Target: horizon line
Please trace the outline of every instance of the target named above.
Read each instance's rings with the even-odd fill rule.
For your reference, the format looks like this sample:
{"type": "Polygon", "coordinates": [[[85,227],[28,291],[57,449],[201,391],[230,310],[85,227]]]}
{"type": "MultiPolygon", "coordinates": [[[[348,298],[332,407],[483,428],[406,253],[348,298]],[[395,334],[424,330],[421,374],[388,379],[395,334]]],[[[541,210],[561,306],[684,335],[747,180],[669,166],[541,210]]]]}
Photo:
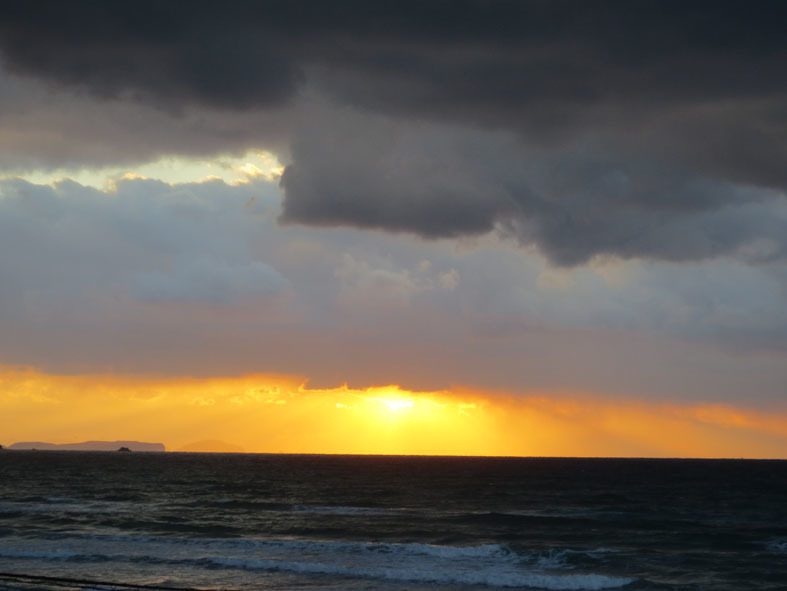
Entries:
{"type": "MultiPolygon", "coordinates": [[[[191,451],[169,450],[160,451],[130,450],[133,454],[204,454],[227,455],[256,455],[279,456],[363,457],[398,458],[445,458],[468,459],[547,459],[606,460],[659,460],[742,461],[787,461],[787,457],[774,458],[754,457],[726,457],[682,456],[541,456],[469,455],[447,454],[439,454],[351,453],[301,452],[258,452],[208,451],[191,451]]],[[[101,453],[116,454],[119,450],[44,449],[26,448],[22,449],[2,446],[0,451],[19,452],[36,452],[101,453]]]]}

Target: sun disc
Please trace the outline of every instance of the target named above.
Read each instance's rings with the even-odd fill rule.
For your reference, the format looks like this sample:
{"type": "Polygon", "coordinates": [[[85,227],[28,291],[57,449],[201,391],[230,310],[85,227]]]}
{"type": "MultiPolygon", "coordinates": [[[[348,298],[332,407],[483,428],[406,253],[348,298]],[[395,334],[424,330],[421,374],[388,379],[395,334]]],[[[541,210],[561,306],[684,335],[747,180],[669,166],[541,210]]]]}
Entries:
{"type": "Polygon", "coordinates": [[[413,406],[413,400],[409,399],[383,399],[383,403],[390,409],[393,411],[400,411],[413,406]]]}

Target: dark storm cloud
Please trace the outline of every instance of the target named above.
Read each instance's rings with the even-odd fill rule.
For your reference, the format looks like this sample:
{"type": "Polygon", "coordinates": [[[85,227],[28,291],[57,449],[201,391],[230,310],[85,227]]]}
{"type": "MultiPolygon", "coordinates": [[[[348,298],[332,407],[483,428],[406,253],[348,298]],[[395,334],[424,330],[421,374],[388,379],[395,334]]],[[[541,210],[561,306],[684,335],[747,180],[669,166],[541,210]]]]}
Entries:
{"type": "Polygon", "coordinates": [[[233,107],[263,105],[288,98],[306,70],[319,66],[332,70],[325,83],[348,100],[403,109],[473,117],[522,116],[523,102],[555,101],[582,105],[610,98],[658,103],[674,100],[771,95],[785,91],[783,25],[787,10],[781,2],[759,2],[749,7],[737,2],[511,2],[451,1],[371,3],[349,0],[337,2],[232,2],[219,6],[212,2],[167,3],[27,2],[3,6],[1,48],[11,68],[63,82],[84,85],[103,96],[130,89],[150,98],[174,98],[233,107]],[[386,81],[399,90],[390,94],[386,81]],[[365,89],[351,88],[361,80],[365,89]]]}
{"type": "Polygon", "coordinates": [[[446,130],[432,126],[417,130],[405,129],[393,122],[375,117],[359,117],[354,113],[335,114],[331,117],[319,116],[312,118],[298,131],[292,149],[296,163],[285,170],[280,183],[288,195],[283,204],[282,221],[325,225],[336,225],[352,220],[356,225],[401,231],[413,231],[430,238],[455,237],[464,234],[480,234],[493,230],[497,216],[513,206],[507,194],[491,184],[507,182],[502,178],[491,182],[490,175],[505,173],[504,166],[511,163],[510,142],[499,142],[458,129],[446,130]],[[476,154],[485,156],[482,162],[472,160],[476,154]],[[500,157],[498,166],[489,161],[500,157]]]}
{"type": "Polygon", "coordinates": [[[597,254],[684,260],[757,252],[768,259],[784,256],[784,219],[760,204],[778,201],[787,184],[787,75],[787,38],[783,33],[787,10],[783,2],[479,2],[344,2],[133,3],[31,2],[3,6],[0,21],[0,49],[7,69],[108,98],[135,99],[176,113],[184,106],[250,112],[290,106],[305,112],[305,124],[292,130],[292,162],[283,176],[285,221],[321,225],[354,225],[440,237],[485,233],[497,227],[538,248],[558,264],[578,264],[597,254]]]}
{"type": "Polygon", "coordinates": [[[545,151],[510,134],[434,124],[404,125],[382,117],[334,114],[333,118],[317,117],[297,132],[298,141],[292,146],[295,163],[287,168],[281,181],[287,196],[283,204],[282,221],[329,225],[347,224],[413,232],[431,239],[485,233],[495,228],[526,245],[534,244],[557,265],[580,265],[597,254],[681,261],[730,256],[754,263],[783,259],[787,253],[787,199],[776,191],[740,185],[634,157],[605,154],[601,146],[589,145],[545,151]]]}
{"type": "Polygon", "coordinates": [[[49,171],[62,168],[74,171],[105,167],[125,167],[173,156],[216,159],[216,155],[239,154],[251,149],[264,149],[281,155],[286,154],[290,133],[289,113],[287,108],[248,112],[211,109],[207,107],[191,108],[176,113],[133,101],[105,100],[86,96],[78,90],[61,90],[39,80],[14,76],[0,70],[0,173],[22,174],[31,171],[49,171]]]}
{"type": "Polygon", "coordinates": [[[284,34],[260,25],[260,18],[247,19],[246,8],[230,14],[219,11],[215,4],[201,6],[177,3],[30,2],[3,7],[0,44],[11,71],[44,77],[54,82],[82,87],[103,98],[115,98],[128,95],[141,100],[173,107],[195,103],[232,108],[243,108],[253,105],[266,106],[279,103],[292,93],[295,83],[295,68],[279,37],[284,34]]]}

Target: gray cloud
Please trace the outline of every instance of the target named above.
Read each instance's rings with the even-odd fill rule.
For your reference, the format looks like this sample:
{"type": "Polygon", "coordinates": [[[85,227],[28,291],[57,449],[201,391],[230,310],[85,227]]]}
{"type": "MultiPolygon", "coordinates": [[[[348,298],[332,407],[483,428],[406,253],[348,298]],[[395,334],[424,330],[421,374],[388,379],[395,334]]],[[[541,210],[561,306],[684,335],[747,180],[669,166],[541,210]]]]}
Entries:
{"type": "Polygon", "coordinates": [[[486,165],[497,156],[503,156],[509,165],[513,156],[505,150],[511,146],[510,139],[493,136],[487,141],[473,143],[479,136],[463,129],[450,129],[447,133],[433,132],[434,126],[428,126],[426,131],[402,126],[384,118],[366,117],[344,112],[322,120],[312,119],[298,131],[292,151],[296,163],[285,170],[281,184],[287,196],[283,204],[282,221],[330,225],[344,224],[402,231],[410,231],[433,238],[485,233],[493,229],[498,214],[514,206],[502,183],[510,179],[489,180],[499,167],[486,165]]]}
{"type": "Polygon", "coordinates": [[[516,134],[436,124],[406,124],[384,117],[363,115],[350,110],[318,122],[310,120],[298,131],[293,150],[294,163],[287,168],[280,183],[286,193],[282,221],[332,225],[342,224],[410,232],[432,238],[483,234],[495,228],[526,245],[535,245],[557,265],[580,265],[596,255],[651,258],[678,261],[728,256],[756,263],[784,258],[787,253],[787,199],[783,193],[706,177],[660,163],[608,152],[594,142],[548,150],[521,139],[516,134]]]}
{"type": "Polygon", "coordinates": [[[251,113],[184,106],[177,114],[133,101],[103,100],[74,89],[60,89],[35,79],[19,77],[0,71],[0,171],[16,172],[58,168],[79,169],[145,163],[170,155],[208,157],[227,152],[241,153],[250,148],[267,147],[285,156],[289,139],[290,115],[288,109],[273,109],[251,113]]]}
{"type": "Polygon", "coordinates": [[[283,277],[269,265],[258,261],[245,262],[240,264],[208,259],[188,260],[183,266],[177,266],[169,272],[155,271],[140,275],[135,278],[132,293],[135,298],[151,301],[203,302],[225,304],[239,300],[280,293],[285,287],[286,283],[283,277]]]}

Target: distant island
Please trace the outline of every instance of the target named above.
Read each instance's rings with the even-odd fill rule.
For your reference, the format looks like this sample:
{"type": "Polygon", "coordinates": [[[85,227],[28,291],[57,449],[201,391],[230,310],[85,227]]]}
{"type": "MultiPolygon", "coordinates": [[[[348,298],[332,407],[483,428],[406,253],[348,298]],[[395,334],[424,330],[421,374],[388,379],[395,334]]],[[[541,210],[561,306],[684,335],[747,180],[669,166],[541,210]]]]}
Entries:
{"type": "Polygon", "coordinates": [[[60,450],[83,451],[117,451],[122,448],[127,448],[128,451],[141,452],[162,452],[166,451],[165,444],[134,441],[87,441],[79,443],[56,444],[44,442],[18,442],[11,445],[5,449],[12,450],[60,450]]]}

